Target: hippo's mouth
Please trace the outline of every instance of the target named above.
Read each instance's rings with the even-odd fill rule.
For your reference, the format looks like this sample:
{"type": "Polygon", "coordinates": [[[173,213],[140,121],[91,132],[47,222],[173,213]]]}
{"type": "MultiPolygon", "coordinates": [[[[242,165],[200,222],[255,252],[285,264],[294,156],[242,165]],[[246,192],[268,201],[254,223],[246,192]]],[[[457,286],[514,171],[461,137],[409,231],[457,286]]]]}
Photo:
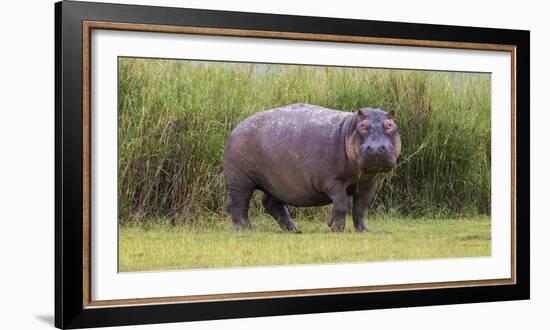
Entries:
{"type": "Polygon", "coordinates": [[[378,166],[370,166],[365,168],[364,168],[361,170],[365,173],[383,173],[391,171],[393,168],[394,167],[378,166]]]}
{"type": "Polygon", "coordinates": [[[396,159],[389,156],[385,157],[381,157],[376,155],[373,157],[365,157],[361,158],[358,164],[363,173],[383,173],[388,172],[395,168],[396,164],[396,159]]]}

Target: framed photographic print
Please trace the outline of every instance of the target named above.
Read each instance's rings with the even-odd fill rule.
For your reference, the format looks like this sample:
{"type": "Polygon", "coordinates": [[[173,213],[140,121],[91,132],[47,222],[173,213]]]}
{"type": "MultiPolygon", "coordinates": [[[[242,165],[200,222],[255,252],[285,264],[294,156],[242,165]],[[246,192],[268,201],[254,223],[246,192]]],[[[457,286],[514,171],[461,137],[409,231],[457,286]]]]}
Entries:
{"type": "Polygon", "coordinates": [[[510,30],[109,4],[64,1],[56,4],[56,297],[55,324],[59,329],[184,321],[525,299],[529,299],[529,31],[510,30]]]}

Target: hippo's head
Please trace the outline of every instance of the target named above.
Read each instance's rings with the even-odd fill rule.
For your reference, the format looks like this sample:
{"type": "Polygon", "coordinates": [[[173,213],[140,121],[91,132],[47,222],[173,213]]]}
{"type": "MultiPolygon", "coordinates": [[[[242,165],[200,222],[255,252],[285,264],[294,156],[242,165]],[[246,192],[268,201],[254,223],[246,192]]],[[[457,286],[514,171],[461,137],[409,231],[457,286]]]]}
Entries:
{"type": "Polygon", "coordinates": [[[355,140],[356,158],[356,162],[359,168],[364,171],[369,173],[380,172],[387,172],[396,166],[396,162],[401,150],[401,141],[394,118],[394,111],[388,113],[378,109],[364,108],[358,110],[354,116],[356,116],[355,125],[356,134],[359,138],[355,140]]]}

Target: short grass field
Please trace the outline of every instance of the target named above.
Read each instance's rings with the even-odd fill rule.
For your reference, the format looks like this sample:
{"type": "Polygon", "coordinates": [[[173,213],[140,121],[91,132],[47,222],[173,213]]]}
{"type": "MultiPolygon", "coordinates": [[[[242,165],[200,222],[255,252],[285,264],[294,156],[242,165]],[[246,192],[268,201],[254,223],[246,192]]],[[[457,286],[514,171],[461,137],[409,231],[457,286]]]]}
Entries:
{"type": "Polygon", "coordinates": [[[442,258],[478,257],[491,255],[491,222],[488,216],[446,219],[375,217],[368,222],[373,232],[367,233],[354,233],[351,219],[347,218],[347,230],[342,234],[332,233],[323,219],[298,219],[294,221],[302,232],[299,234],[282,232],[273,220],[265,216],[256,216],[251,219],[254,227],[251,231],[235,232],[226,218],[211,218],[200,222],[200,226],[191,224],[174,226],[160,221],[147,225],[120,225],[119,230],[119,272],[238,267],[380,261],[411,260],[442,258]]]}

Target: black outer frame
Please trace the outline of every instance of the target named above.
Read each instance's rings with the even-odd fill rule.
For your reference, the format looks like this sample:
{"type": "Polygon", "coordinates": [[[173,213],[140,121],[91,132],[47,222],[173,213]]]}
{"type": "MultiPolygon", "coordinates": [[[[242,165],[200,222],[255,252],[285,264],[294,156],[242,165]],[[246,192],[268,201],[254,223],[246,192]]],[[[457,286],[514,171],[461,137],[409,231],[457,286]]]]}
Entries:
{"type": "Polygon", "coordinates": [[[64,1],[55,3],[55,326],[59,328],[74,328],[188,321],[359,310],[434,305],[529,299],[530,291],[530,193],[529,189],[530,167],[529,129],[530,105],[530,31],[387,22],[235,12],[129,5],[64,1]],[[82,158],[83,152],[82,99],[83,95],[82,72],[82,20],[239,29],[424,40],[516,45],[516,183],[516,243],[517,285],[507,285],[401,291],[358,293],[211,302],[199,302],[118,307],[83,308],[83,228],[82,221],[83,201],[82,158]]]}

